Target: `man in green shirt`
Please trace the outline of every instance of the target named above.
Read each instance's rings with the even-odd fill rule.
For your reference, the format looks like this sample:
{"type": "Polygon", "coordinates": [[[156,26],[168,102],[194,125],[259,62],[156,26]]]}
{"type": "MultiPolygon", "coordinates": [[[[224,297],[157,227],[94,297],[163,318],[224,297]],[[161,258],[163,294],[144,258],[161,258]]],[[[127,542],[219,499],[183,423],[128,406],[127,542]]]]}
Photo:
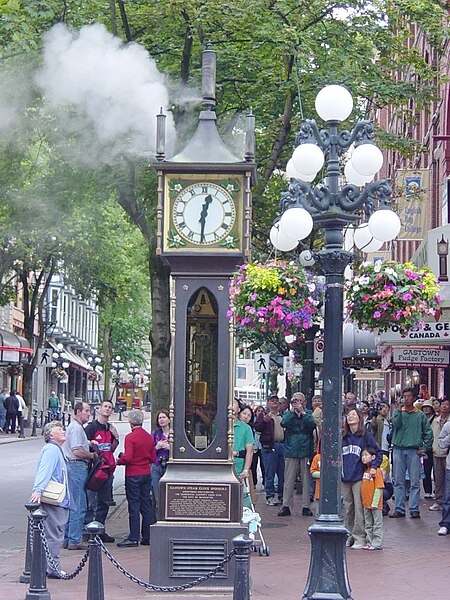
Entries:
{"type": "Polygon", "coordinates": [[[410,488],[408,506],[411,518],[420,518],[419,504],[420,500],[420,487],[421,457],[432,448],[433,440],[433,432],[425,414],[414,406],[417,395],[414,388],[406,387],[403,391],[403,401],[399,409],[395,410],[392,417],[393,436],[392,440],[393,448],[393,464],[395,507],[395,511],[388,517],[397,518],[405,517],[405,489],[406,471],[408,471],[410,482],[410,488]]]}
{"type": "Polygon", "coordinates": [[[58,396],[57,396],[55,391],[51,391],[50,398],[49,396],[48,403],[48,407],[50,411],[52,419],[59,419],[60,405],[58,396]]]}

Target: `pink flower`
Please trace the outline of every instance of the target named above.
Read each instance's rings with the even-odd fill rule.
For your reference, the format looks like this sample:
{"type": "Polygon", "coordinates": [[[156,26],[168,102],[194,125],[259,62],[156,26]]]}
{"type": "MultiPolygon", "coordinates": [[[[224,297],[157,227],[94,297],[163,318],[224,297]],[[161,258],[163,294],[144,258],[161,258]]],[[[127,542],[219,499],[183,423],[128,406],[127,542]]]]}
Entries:
{"type": "Polygon", "coordinates": [[[380,318],[381,316],[381,312],[379,311],[375,311],[373,315],[374,318],[380,318]]]}

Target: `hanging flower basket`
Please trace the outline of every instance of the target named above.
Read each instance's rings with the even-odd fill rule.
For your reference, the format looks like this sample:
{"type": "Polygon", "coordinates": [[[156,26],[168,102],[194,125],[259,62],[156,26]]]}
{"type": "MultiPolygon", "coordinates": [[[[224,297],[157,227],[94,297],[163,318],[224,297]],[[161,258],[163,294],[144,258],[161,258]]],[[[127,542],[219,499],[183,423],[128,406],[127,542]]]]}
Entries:
{"type": "Polygon", "coordinates": [[[95,371],[89,371],[87,377],[89,381],[95,381],[100,378],[99,377],[98,373],[95,371]]]}
{"type": "Polygon", "coordinates": [[[428,269],[419,269],[412,263],[402,263],[378,261],[374,263],[363,263],[347,286],[347,309],[350,320],[357,323],[360,328],[381,332],[388,330],[393,325],[397,325],[401,334],[406,334],[414,326],[420,326],[426,316],[433,316],[439,307],[439,283],[432,272],[428,269]]]}
{"type": "Polygon", "coordinates": [[[53,368],[51,372],[52,377],[53,377],[59,380],[60,381],[66,378],[66,374],[67,376],[65,369],[61,368],[53,368]]]}
{"type": "Polygon", "coordinates": [[[247,263],[243,265],[233,278],[230,289],[231,308],[227,315],[234,318],[238,330],[247,328],[260,333],[274,332],[287,335],[299,335],[319,320],[324,296],[324,285],[294,262],[271,261],[263,265],[259,263],[247,263]]]}
{"type": "Polygon", "coordinates": [[[23,367],[20,365],[14,365],[10,364],[6,367],[5,371],[7,375],[11,378],[16,377],[21,375],[23,371],[23,367]]]}

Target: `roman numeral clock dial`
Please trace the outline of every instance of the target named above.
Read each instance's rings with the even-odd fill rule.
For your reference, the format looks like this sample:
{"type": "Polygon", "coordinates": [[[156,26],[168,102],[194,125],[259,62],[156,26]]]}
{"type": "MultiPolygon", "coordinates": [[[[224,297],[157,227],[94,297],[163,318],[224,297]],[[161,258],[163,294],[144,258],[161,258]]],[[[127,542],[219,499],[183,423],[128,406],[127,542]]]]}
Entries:
{"type": "Polygon", "coordinates": [[[177,234],[188,243],[197,246],[209,246],[217,244],[227,239],[232,231],[236,221],[236,207],[232,196],[225,187],[211,182],[202,182],[189,185],[180,191],[176,197],[173,205],[172,222],[177,234]]]}

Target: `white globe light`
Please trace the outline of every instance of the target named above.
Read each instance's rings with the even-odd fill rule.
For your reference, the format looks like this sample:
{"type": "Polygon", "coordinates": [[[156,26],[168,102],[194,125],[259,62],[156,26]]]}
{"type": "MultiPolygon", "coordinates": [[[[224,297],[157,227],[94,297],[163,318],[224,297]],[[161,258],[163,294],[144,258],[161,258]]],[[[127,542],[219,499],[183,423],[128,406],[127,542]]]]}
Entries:
{"type": "Polygon", "coordinates": [[[288,162],[286,166],[286,174],[288,178],[299,179],[306,182],[311,182],[315,178],[316,174],[309,174],[309,175],[301,173],[293,166],[292,157],[288,162]]]}
{"type": "Polygon", "coordinates": [[[315,144],[306,143],[299,146],[294,150],[291,160],[296,171],[309,175],[315,174],[323,167],[325,158],[321,149],[315,144]]]}
{"type": "Polygon", "coordinates": [[[354,243],[356,247],[366,252],[373,252],[379,250],[383,244],[383,242],[373,237],[372,233],[370,231],[367,222],[357,228],[354,233],[354,243]]]}
{"type": "Polygon", "coordinates": [[[315,260],[312,252],[308,249],[307,249],[305,250],[304,250],[300,253],[299,258],[301,265],[306,267],[311,266],[315,264],[315,260]]]}
{"type": "Polygon", "coordinates": [[[368,226],[371,233],[375,238],[381,241],[389,241],[394,239],[399,234],[401,227],[401,221],[397,214],[391,210],[387,209],[382,209],[373,213],[369,219],[368,226]]]}
{"type": "Polygon", "coordinates": [[[280,225],[280,232],[286,236],[287,238],[300,240],[306,238],[311,233],[313,226],[313,221],[311,215],[303,208],[299,207],[295,207],[289,209],[283,213],[279,223],[280,225]]]}
{"type": "Polygon", "coordinates": [[[337,85],[327,85],[316,95],[315,105],[316,111],[321,118],[325,121],[344,121],[351,114],[353,107],[353,99],[350,93],[345,87],[337,85]]]}
{"type": "Polygon", "coordinates": [[[270,240],[273,246],[278,250],[284,252],[294,249],[297,246],[298,242],[297,240],[291,239],[284,235],[280,230],[279,223],[273,225],[270,232],[270,240]]]}
{"type": "Polygon", "coordinates": [[[361,175],[366,176],[373,176],[379,171],[383,164],[383,155],[380,149],[373,144],[366,143],[358,146],[354,151],[351,158],[352,165],[355,171],[361,175]]]}
{"type": "Polygon", "coordinates": [[[353,166],[351,161],[348,161],[345,165],[344,170],[344,174],[346,178],[348,183],[361,187],[368,183],[372,180],[374,176],[363,176],[356,172],[353,166]]]}

